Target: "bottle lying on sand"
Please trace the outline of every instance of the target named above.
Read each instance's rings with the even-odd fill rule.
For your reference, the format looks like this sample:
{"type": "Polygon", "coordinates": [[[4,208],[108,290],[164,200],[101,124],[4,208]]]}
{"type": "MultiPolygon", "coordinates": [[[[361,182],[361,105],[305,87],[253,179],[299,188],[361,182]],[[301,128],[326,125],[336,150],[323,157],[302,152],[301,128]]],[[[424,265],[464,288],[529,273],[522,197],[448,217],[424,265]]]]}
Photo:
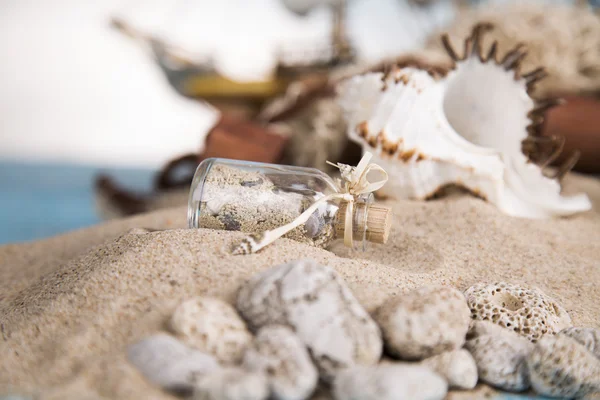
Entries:
{"type": "Polygon", "coordinates": [[[238,254],[253,253],[281,236],[321,248],[327,248],[335,239],[342,238],[347,246],[353,246],[354,241],[361,241],[364,249],[367,242],[386,244],[391,226],[391,209],[373,202],[372,186],[382,186],[388,175],[376,165],[361,162],[361,171],[356,172],[357,168],[338,164],[343,178],[337,182],[322,171],[310,168],[216,158],[211,158],[203,161],[198,167],[191,185],[188,206],[188,223],[190,228],[204,228],[245,232],[252,235],[249,243],[233,252],[238,254]],[[372,184],[365,179],[370,170],[367,166],[377,167],[385,176],[381,183],[372,184]]]}

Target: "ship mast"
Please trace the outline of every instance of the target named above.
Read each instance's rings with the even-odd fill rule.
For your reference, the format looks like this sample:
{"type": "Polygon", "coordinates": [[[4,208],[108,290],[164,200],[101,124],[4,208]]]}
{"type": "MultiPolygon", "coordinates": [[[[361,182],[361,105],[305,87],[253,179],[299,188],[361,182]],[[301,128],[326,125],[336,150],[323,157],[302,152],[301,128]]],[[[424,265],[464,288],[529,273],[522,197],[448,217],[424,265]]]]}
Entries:
{"type": "Polygon", "coordinates": [[[335,0],[332,5],[333,11],[332,43],[334,48],[334,58],[339,62],[347,61],[352,58],[352,50],[346,33],[346,22],[347,0],[335,0]]]}

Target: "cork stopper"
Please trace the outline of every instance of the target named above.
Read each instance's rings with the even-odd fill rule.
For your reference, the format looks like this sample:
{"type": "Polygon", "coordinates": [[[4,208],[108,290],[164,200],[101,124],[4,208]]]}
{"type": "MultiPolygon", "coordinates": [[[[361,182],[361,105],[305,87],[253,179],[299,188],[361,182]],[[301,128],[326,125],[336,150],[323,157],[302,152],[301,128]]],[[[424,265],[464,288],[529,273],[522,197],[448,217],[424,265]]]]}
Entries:
{"type": "MultiPolygon", "coordinates": [[[[384,244],[387,242],[391,228],[392,218],[391,208],[376,204],[354,203],[353,233],[355,239],[362,239],[364,234],[367,241],[374,243],[384,244]],[[365,231],[365,221],[366,223],[366,234],[365,231]]],[[[340,206],[338,213],[338,217],[335,222],[336,237],[343,237],[345,229],[345,215],[347,207],[347,203],[343,202],[340,206]]]]}

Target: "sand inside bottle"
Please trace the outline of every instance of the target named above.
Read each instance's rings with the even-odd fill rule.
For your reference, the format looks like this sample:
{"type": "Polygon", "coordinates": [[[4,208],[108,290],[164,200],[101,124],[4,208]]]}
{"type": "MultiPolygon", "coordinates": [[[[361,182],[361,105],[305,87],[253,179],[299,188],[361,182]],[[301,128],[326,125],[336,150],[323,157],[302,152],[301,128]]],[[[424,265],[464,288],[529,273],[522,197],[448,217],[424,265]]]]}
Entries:
{"type": "MultiPolygon", "coordinates": [[[[282,173],[264,173],[218,164],[212,167],[205,180],[200,208],[199,227],[203,228],[259,233],[280,227],[291,222],[315,202],[327,194],[314,189],[319,185],[310,185],[294,179],[294,175],[282,173]]],[[[305,223],[287,233],[284,237],[314,246],[324,248],[335,238],[335,230],[333,224],[338,208],[335,204],[324,203],[309,218],[305,223]]]]}

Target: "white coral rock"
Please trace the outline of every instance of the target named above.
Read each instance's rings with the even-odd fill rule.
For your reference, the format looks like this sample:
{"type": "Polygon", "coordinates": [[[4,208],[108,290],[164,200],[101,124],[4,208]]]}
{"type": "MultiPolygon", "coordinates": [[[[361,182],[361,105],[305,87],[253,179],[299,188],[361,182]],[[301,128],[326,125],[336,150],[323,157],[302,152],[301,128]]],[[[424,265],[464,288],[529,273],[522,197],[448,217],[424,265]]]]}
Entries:
{"type": "Polygon", "coordinates": [[[444,399],[447,393],[447,384],[445,380],[429,368],[422,366],[397,363],[390,363],[374,366],[356,366],[339,372],[334,382],[333,391],[336,400],[439,400],[444,399]]]}
{"type": "Polygon", "coordinates": [[[292,330],[284,326],[266,326],[259,331],[253,344],[244,354],[243,365],[247,370],[264,372],[268,377],[272,398],[279,400],[301,400],[309,397],[315,389],[318,379],[318,373],[305,346],[292,330]]]}
{"type": "Polygon", "coordinates": [[[498,388],[510,391],[523,391],[530,387],[525,360],[533,348],[533,344],[525,338],[509,330],[487,321],[476,321],[471,328],[465,347],[472,355],[477,365],[479,379],[498,388]]]}
{"type": "Polygon", "coordinates": [[[428,367],[444,378],[447,382],[450,388],[461,389],[472,389],[476,386],[478,379],[477,367],[474,359],[470,353],[464,349],[460,349],[443,353],[426,359],[421,362],[421,365],[428,367]]]}
{"type": "Polygon", "coordinates": [[[269,391],[267,379],[265,375],[260,373],[250,372],[240,368],[234,367],[228,367],[216,370],[199,378],[194,389],[193,400],[266,400],[269,395],[269,391]]]}
{"type": "Polygon", "coordinates": [[[375,318],[381,327],[386,348],[389,353],[400,358],[410,360],[419,360],[441,353],[461,348],[464,343],[470,320],[470,313],[464,298],[460,291],[450,287],[438,286],[420,288],[388,300],[377,310],[375,318]]]}
{"type": "Polygon", "coordinates": [[[583,345],[591,352],[600,359],[600,330],[592,328],[576,328],[566,328],[559,332],[560,334],[568,336],[574,339],[578,342],[583,345]]]}
{"type": "Polygon", "coordinates": [[[356,299],[338,274],[331,268],[319,265],[311,260],[301,260],[274,267],[255,276],[240,289],[237,299],[237,308],[253,330],[272,324],[286,325],[292,328],[309,350],[322,378],[328,380],[332,378],[336,370],[359,364],[370,365],[378,362],[382,352],[382,341],[379,328],[356,299]]]}
{"type": "Polygon", "coordinates": [[[543,335],[556,333],[565,328],[573,326],[567,311],[553,299],[538,289],[501,282],[500,283],[488,284],[481,283],[473,286],[466,290],[465,294],[473,319],[491,321],[501,326],[512,330],[526,337],[534,342],[540,339],[543,335]]]}
{"type": "Polygon", "coordinates": [[[600,393],[600,361],[582,345],[575,340],[565,335],[556,335],[542,338],[535,346],[527,359],[527,365],[532,387],[537,393],[547,396],[565,398],[583,397],[587,395],[600,393]]]}
{"type": "Polygon", "coordinates": [[[221,363],[235,363],[240,361],[246,349],[253,339],[246,326],[233,307],[221,300],[209,297],[195,297],[180,304],[176,309],[171,320],[171,328],[176,333],[188,344],[198,349],[214,355],[221,363]]]}
{"type": "Polygon", "coordinates": [[[218,368],[218,363],[212,356],[188,347],[172,336],[165,334],[158,334],[147,338],[135,344],[129,346],[127,354],[129,361],[150,381],[166,389],[179,392],[190,391],[193,387],[194,380],[199,376],[214,370],[218,368]]]}

